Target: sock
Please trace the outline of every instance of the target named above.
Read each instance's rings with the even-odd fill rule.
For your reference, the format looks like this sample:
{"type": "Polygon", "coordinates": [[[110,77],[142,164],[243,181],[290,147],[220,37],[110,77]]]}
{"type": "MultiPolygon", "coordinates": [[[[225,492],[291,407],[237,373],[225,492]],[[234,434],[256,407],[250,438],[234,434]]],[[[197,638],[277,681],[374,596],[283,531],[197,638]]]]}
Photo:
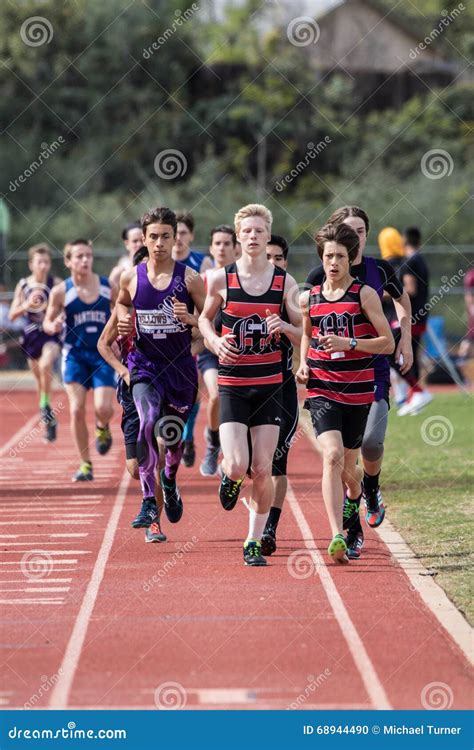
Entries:
{"type": "Polygon", "coordinates": [[[82,461],[80,465],[80,471],[83,473],[87,473],[92,470],[92,462],[82,461]]]}
{"type": "Polygon", "coordinates": [[[375,493],[379,486],[379,482],[380,472],[374,476],[368,475],[364,470],[363,484],[364,490],[366,494],[370,494],[375,493]]]}
{"type": "Polygon", "coordinates": [[[250,509],[249,514],[249,531],[247,536],[246,541],[260,541],[262,536],[269,513],[258,514],[254,509],[250,509]]]}
{"type": "Polygon", "coordinates": [[[173,486],[176,480],[176,476],[181,460],[183,452],[182,445],[179,443],[171,449],[170,447],[166,449],[165,458],[165,465],[164,474],[167,481],[166,483],[173,486]]]}
{"type": "Polygon", "coordinates": [[[212,430],[208,427],[206,436],[208,445],[209,445],[215,448],[220,447],[219,430],[212,430]]]}
{"type": "Polygon", "coordinates": [[[49,395],[41,391],[40,396],[40,409],[43,409],[49,406],[50,402],[50,400],[49,395]]]}
{"type": "Polygon", "coordinates": [[[184,428],[182,437],[183,441],[188,442],[193,440],[193,436],[195,423],[199,410],[200,406],[200,402],[198,400],[193,406],[189,414],[186,424],[184,428]]]}
{"type": "Polygon", "coordinates": [[[281,509],[276,507],[271,506],[269,514],[267,524],[267,526],[272,526],[276,530],[279,522],[281,513],[281,509]]]}

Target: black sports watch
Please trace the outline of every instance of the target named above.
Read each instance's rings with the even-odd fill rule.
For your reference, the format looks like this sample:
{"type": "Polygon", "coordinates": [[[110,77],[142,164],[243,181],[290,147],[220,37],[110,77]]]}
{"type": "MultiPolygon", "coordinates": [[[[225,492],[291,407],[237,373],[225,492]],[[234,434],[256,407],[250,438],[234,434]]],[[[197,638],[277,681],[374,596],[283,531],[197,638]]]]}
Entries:
{"type": "Polygon", "coordinates": [[[350,349],[350,350],[354,350],[356,347],[358,342],[357,341],[355,338],[351,338],[349,343],[350,349]]]}

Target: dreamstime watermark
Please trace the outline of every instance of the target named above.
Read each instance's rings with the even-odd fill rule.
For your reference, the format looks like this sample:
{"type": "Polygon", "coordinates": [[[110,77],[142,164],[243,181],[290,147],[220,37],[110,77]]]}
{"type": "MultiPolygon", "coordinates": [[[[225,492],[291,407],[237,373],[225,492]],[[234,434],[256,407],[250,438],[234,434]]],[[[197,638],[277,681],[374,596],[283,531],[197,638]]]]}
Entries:
{"type": "Polygon", "coordinates": [[[32,16],[24,21],[20,29],[20,36],[24,44],[31,47],[36,47],[50,43],[54,35],[53,27],[50,21],[44,17],[40,16],[32,16]]]}
{"type": "Polygon", "coordinates": [[[287,562],[287,570],[292,577],[298,580],[304,580],[316,574],[316,567],[310,551],[306,549],[301,549],[293,552],[289,555],[287,562]]]}
{"type": "Polygon", "coordinates": [[[43,550],[30,550],[32,551],[25,552],[20,561],[20,568],[23,575],[29,580],[40,580],[49,577],[53,569],[54,562],[51,554],[43,550]]]}
{"type": "Polygon", "coordinates": [[[44,141],[41,145],[41,150],[37,158],[14,180],[10,181],[9,188],[10,192],[14,192],[32,176],[58,149],[61,146],[65,143],[65,139],[60,135],[58,139],[49,144],[44,141]]]}
{"type": "Polygon", "coordinates": [[[155,172],[160,179],[170,180],[186,175],[188,165],[186,157],[181,151],[174,149],[165,149],[157,154],[154,160],[154,168],[155,172]]]}
{"type": "Polygon", "coordinates": [[[299,694],[295,701],[292,702],[287,708],[287,710],[295,710],[305,703],[311,696],[332,674],[331,669],[327,668],[323,672],[316,676],[310,674],[307,676],[308,682],[303,692],[299,694]]]}
{"type": "Polygon", "coordinates": [[[60,677],[63,673],[63,669],[59,668],[58,672],[50,677],[46,675],[41,676],[41,683],[37,692],[33,694],[23,706],[24,709],[29,709],[34,708],[44,695],[48,693],[51,688],[57,683],[60,677]]]}
{"type": "Polygon", "coordinates": [[[286,455],[295,443],[302,437],[306,436],[307,432],[304,426],[300,426],[295,432],[289,441],[284,443],[284,445],[280,448],[277,447],[272,460],[277,460],[281,458],[286,455]]]}
{"type": "Polygon", "coordinates": [[[465,271],[462,269],[458,269],[457,273],[448,278],[447,276],[442,276],[441,279],[442,284],[436,293],[432,295],[422,308],[419,309],[411,318],[411,324],[414,325],[429,314],[432,309],[440,302],[449,291],[461,281],[465,275],[465,271]]]}
{"type": "Polygon", "coordinates": [[[429,47],[432,42],[436,40],[453,21],[466,9],[463,3],[459,3],[459,5],[448,13],[448,11],[443,10],[441,14],[443,16],[440,20],[438,26],[433,29],[428,36],[425,37],[415,48],[411,48],[409,55],[412,60],[416,59],[418,55],[429,47]]]}
{"type": "Polygon", "coordinates": [[[441,179],[452,174],[454,167],[454,161],[451,155],[445,149],[433,149],[423,154],[420,164],[422,174],[429,179],[436,180],[441,179]]]}
{"type": "Polygon", "coordinates": [[[454,434],[454,428],[452,422],[444,416],[436,415],[425,419],[421,426],[420,432],[423,440],[428,446],[438,447],[451,442],[454,434]]]}
{"type": "Polygon", "coordinates": [[[65,408],[65,404],[59,402],[54,408],[50,410],[49,414],[38,421],[37,425],[30,430],[28,434],[9,450],[9,457],[14,458],[29,445],[33,442],[35,438],[42,434],[42,425],[46,424],[50,421],[55,419],[58,414],[65,408]]]}
{"type": "Polygon", "coordinates": [[[303,47],[317,43],[320,37],[320,30],[319,26],[313,17],[309,16],[300,16],[291,20],[287,27],[287,37],[291,44],[298,47],[303,47]]]}
{"type": "Polygon", "coordinates": [[[185,424],[184,420],[174,415],[167,415],[157,422],[157,436],[161,438],[165,443],[166,447],[172,447],[178,444],[181,440],[185,424]]]}
{"type": "Polygon", "coordinates": [[[299,161],[297,165],[288,173],[282,178],[275,183],[275,189],[279,192],[283,191],[287,185],[291,184],[308,166],[310,162],[318,156],[333,140],[328,136],[325,136],[325,138],[315,145],[312,141],[307,144],[308,149],[303,160],[299,161]]]}
{"type": "Polygon", "coordinates": [[[156,708],[160,710],[176,710],[183,709],[187,702],[187,694],[185,688],[179,683],[170,681],[161,684],[156,689],[154,693],[154,700],[156,708]]]}
{"type": "Polygon", "coordinates": [[[142,584],[142,588],[145,593],[148,593],[153,588],[154,584],[158,583],[175,568],[178,562],[182,561],[185,555],[191,551],[199,540],[196,536],[193,536],[191,540],[189,540],[182,545],[180,543],[176,543],[178,549],[173,554],[154,575],[142,584]]]}
{"type": "Polygon", "coordinates": [[[161,48],[176,32],[181,26],[188,21],[199,8],[198,3],[193,2],[190,8],[186,9],[183,13],[179,10],[174,11],[176,17],[171,24],[148,48],[144,48],[142,55],[144,59],[150,59],[154,52],[161,48]]]}
{"type": "Polygon", "coordinates": [[[443,682],[433,682],[424,686],[421,693],[421,703],[424,709],[429,710],[447,710],[451,708],[454,700],[454,695],[450,686],[443,682]]]}

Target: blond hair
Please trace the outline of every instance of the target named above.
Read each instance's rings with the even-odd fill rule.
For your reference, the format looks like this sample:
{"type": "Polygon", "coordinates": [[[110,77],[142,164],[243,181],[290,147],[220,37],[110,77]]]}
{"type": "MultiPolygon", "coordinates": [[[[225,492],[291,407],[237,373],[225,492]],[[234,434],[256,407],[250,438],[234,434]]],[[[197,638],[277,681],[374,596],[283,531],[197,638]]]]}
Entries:
{"type": "Polygon", "coordinates": [[[32,262],[34,255],[38,254],[43,255],[47,255],[51,259],[52,256],[50,247],[46,243],[42,243],[31,246],[28,251],[28,260],[32,262]]]}
{"type": "Polygon", "coordinates": [[[235,215],[234,220],[235,230],[237,234],[239,233],[242,220],[247,218],[256,216],[264,219],[269,233],[270,233],[273,220],[272,213],[264,206],[260,204],[248,204],[240,209],[235,215]]]}

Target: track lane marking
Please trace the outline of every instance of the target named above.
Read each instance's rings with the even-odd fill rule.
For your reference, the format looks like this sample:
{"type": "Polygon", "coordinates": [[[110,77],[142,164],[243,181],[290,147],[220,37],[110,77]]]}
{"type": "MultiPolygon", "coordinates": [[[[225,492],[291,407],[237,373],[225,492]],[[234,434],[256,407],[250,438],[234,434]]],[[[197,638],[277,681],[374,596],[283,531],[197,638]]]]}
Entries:
{"type": "Polygon", "coordinates": [[[391,710],[392,708],[385,690],[379,678],[362,640],[345,606],[313,537],[313,533],[304,515],[290,483],[288,481],[287,499],[291,510],[301,533],[303,541],[310,554],[318,572],[319,578],[347,645],[365,688],[374,708],[378,710],[391,710]]]}

